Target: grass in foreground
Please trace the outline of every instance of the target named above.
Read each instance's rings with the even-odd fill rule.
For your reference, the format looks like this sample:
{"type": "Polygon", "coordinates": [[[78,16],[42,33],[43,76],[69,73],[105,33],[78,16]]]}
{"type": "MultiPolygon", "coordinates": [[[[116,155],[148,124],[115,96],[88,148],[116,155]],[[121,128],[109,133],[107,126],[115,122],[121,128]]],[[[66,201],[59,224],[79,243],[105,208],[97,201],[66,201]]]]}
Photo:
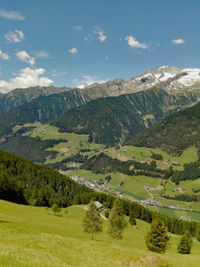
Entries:
{"type": "Polygon", "coordinates": [[[144,240],[144,235],[147,229],[150,225],[137,219],[137,225],[133,227],[129,227],[126,232],[123,238],[116,247],[114,240],[108,236],[107,231],[108,221],[103,221],[104,232],[96,235],[94,241],[91,240],[89,234],[83,232],[82,225],[82,219],[85,212],[82,206],[73,206],[62,210],[62,216],[55,216],[47,209],[43,207],[35,207],[19,205],[4,201],[0,201],[0,266],[25,267],[67,266],[154,266],[161,259],[168,263],[170,267],[195,267],[199,265],[200,259],[199,251],[200,249],[200,244],[195,240],[191,255],[182,255],[177,253],[176,249],[180,236],[171,235],[170,246],[166,254],[160,255],[150,252],[146,248],[144,240]],[[146,262],[151,262],[146,265],[146,262]]]}

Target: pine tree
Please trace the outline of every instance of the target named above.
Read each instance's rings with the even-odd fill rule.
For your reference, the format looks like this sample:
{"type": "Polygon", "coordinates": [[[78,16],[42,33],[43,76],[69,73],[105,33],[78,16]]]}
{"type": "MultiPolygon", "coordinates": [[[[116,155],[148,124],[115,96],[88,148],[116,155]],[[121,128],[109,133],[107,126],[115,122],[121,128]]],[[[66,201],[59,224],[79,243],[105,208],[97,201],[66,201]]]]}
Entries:
{"type": "Polygon", "coordinates": [[[108,232],[111,236],[113,238],[116,240],[116,244],[117,244],[119,239],[122,239],[124,230],[127,226],[127,222],[126,220],[124,211],[121,200],[117,199],[116,199],[114,203],[114,205],[110,213],[109,220],[109,227],[108,232]]]}
{"type": "Polygon", "coordinates": [[[129,213],[129,224],[130,222],[131,226],[136,225],[136,220],[134,214],[133,210],[132,212],[131,210],[129,213]]]}
{"type": "Polygon", "coordinates": [[[178,249],[178,253],[185,254],[190,254],[191,249],[192,245],[193,242],[192,237],[189,231],[187,230],[186,229],[185,233],[180,240],[180,241],[177,248],[178,249]]]}
{"type": "Polygon", "coordinates": [[[146,244],[149,250],[155,252],[160,253],[164,253],[167,249],[167,245],[169,240],[169,236],[167,234],[167,229],[163,222],[159,221],[160,220],[156,220],[152,222],[151,227],[148,231],[145,238],[146,244]]]}
{"type": "Polygon", "coordinates": [[[102,220],[100,218],[100,212],[99,210],[93,201],[89,203],[89,205],[84,218],[83,219],[83,227],[85,232],[91,233],[91,237],[93,241],[94,232],[95,233],[97,233],[102,231],[102,220]]]}
{"type": "Polygon", "coordinates": [[[198,227],[196,237],[198,242],[200,242],[200,227],[198,227]]]}

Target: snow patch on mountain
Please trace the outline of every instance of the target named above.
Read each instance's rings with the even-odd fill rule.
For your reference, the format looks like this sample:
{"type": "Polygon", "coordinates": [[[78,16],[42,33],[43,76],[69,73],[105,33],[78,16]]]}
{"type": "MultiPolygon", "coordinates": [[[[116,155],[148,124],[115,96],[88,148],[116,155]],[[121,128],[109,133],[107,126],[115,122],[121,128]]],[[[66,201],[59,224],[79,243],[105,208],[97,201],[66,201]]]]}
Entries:
{"type": "Polygon", "coordinates": [[[194,68],[190,68],[186,69],[183,69],[182,72],[187,74],[178,79],[178,82],[184,85],[185,86],[190,86],[197,82],[200,82],[200,69],[194,68]]]}

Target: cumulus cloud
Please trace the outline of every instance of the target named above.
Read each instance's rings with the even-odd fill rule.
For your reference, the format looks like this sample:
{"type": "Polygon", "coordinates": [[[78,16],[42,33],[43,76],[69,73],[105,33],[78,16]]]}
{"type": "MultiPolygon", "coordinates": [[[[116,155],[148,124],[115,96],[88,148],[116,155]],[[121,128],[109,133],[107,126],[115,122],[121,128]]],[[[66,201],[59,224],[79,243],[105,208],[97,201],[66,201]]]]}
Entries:
{"type": "Polygon", "coordinates": [[[13,20],[25,20],[25,17],[20,14],[20,12],[14,11],[7,11],[3,9],[0,9],[0,17],[3,18],[13,20]]]}
{"type": "Polygon", "coordinates": [[[100,83],[98,84],[104,83],[108,81],[108,79],[101,79],[99,76],[95,75],[96,76],[83,75],[82,77],[84,78],[80,81],[77,79],[73,80],[76,81],[78,83],[79,81],[79,85],[77,86],[76,87],[80,89],[83,89],[89,85],[91,85],[95,83],[100,83]]]}
{"type": "Polygon", "coordinates": [[[43,50],[36,50],[38,51],[34,51],[34,55],[38,58],[49,58],[50,56],[47,51],[43,50]]]}
{"type": "Polygon", "coordinates": [[[6,39],[8,43],[17,43],[22,41],[25,37],[23,32],[19,30],[15,30],[14,32],[11,31],[5,34],[5,39],[6,39]]]}
{"type": "Polygon", "coordinates": [[[4,59],[5,60],[9,60],[10,58],[7,54],[2,52],[2,50],[0,50],[0,58],[4,59]]]}
{"type": "Polygon", "coordinates": [[[37,68],[33,69],[28,67],[23,69],[22,69],[16,77],[12,78],[8,81],[0,80],[0,92],[2,93],[6,93],[16,88],[26,88],[34,86],[48,86],[52,84],[53,82],[52,80],[46,77],[39,77],[45,73],[45,69],[41,68],[37,68]]]}
{"type": "Polygon", "coordinates": [[[106,41],[107,37],[104,35],[104,31],[99,27],[95,27],[93,31],[94,34],[98,35],[97,39],[102,43],[102,42],[106,41]]]}
{"type": "Polygon", "coordinates": [[[181,44],[185,43],[185,40],[184,40],[180,38],[178,39],[173,39],[172,42],[174,44],[181,44]]]}
{"type": "Polygon", "coordinates": [[[146,49],[150,46],[144,43],[141,43],[138,41],[132,36],[126,36],[125,39],[127,41],[128,45],[132,47],[137,48],[138,48],[146,49]]]}
{"type": "Polygon", "coordinates": [[[35,58],[30,56],[25,50],[21,51],[20,51],[16,53],[16,56],[18,60],[29,64],[33,66],[35,63],[35,58]]]}
{"type": "Polygon", "coordinates": [[[77,25],[72,28],[77,31],[81,31],[82,30],[82,26],[81,25],[77,25]]]}
{"type": "Polygon", "coordinates": [[[72,48],[67,51],[72,54],[76,54],[78,51],[78,49],[76,48],[72,48]]]}

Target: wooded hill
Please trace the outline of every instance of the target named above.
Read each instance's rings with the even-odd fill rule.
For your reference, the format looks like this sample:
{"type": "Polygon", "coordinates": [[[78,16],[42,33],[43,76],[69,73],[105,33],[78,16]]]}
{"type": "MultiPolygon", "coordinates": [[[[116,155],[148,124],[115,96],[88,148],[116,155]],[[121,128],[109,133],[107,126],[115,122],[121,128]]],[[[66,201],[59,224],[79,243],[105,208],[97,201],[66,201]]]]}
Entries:
{"type": "Polygon", "coordinates": [[[156,123],[151,127],[140,134],[130,139],[127,143],[132,145],[139,146],[155,148],[159,148],[167,152],[172,155],[181,155],[184,149],[191,146],[195,146],[198,150],[198,154],[200,157],[200,115],[199,117],[200,111],[200,102],[192,107],[186,109],[182,111],[175,113],[161,121],[156,123]]]}

